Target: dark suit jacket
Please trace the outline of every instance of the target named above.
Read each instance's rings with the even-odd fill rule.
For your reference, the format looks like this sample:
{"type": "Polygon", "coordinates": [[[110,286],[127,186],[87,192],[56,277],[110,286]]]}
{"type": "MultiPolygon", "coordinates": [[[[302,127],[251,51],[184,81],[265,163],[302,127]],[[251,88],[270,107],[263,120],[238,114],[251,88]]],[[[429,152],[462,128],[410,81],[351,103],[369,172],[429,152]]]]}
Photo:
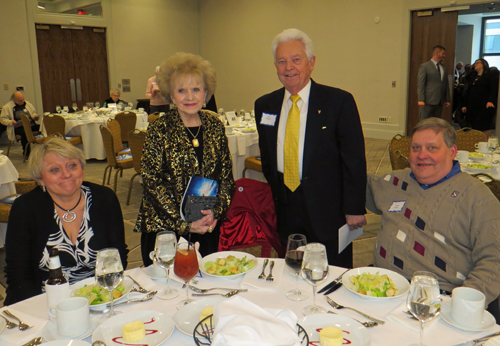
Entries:
{"type": "MultiPolygon", "coordinates": [[[[311,80],[311,86],[304,147],[302,177],[301,183],[306,201],[306,207],[316,235],[322,241],[337,239],[339,228],[345,224],[345,214],[365,215],[366,173],[366,165],[364,139],[359,115],[353,96],[348,92],[335,88],[318,84],[311,80]]],[[[285,92],[283,88],[259,98],[255,103],[255,110],[263,172],[272,189],[275,202],[283,201],[285,188],[278,178],[277,163],[277,134],[281,109],[285,92]],[[274,126],[260,125],[263,113],[276,114],[277,118],[274,126]]]]}

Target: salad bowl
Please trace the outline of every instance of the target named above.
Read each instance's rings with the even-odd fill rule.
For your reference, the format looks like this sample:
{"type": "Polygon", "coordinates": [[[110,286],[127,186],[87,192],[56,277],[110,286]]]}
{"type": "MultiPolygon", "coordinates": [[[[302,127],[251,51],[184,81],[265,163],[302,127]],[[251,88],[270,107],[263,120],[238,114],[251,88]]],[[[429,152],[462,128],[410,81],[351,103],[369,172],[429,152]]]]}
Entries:
{"type": "Polygon", "coordinates": [[[393,271],[382,268],[374,267],[360,267],[348,271],[343,275],[342,280],[343,285],[351,292],[363,298],[368,299],[379,300],[392,299],[401,297],[406,296],[409,289],[410,285],[409,281],[403,276],[393,271]],[[350,280],[351,276],[357,276],[366,273],[375,275],[377,272],[381,275],[386,275],[392,280],[398,291],[394,296],[388,297],[379,297],[369,296],[362,294],[358,292],[354,289],[354,283],[350,280]]]}
{"type": "MultiPolygon", "coordinates": [[[[131,290],[133,286],[133,281],[125,276],[121,284],[125,287],[120,298],[115,299],[115,303],[120,301],[127,297],[131,290]]],[[[72,285],[71,288],[72,289],[71,296],[75,296],[75,290],[82,288],[86,285],[90,285],[97,284],[94,277],[89,279],[83,280],[72,285]]],[[[109,301],[104,303],[98,304],[88,305],[91,310],[105,310],[108,303],[109,305],[109,301]]],[[[103,289],[104,293],[106,291],[103,289]]]]}
{"type": "Polygon", "coordinates": [[[206,256],[199,262],[200,268],[203,274],[208,276],[217,277],[232,278],[241,276],[255,269],[257,265],[257,261],[256,257],[248,253],[237,251],[222,251],[224,252],[219,252],[211,254],[206,256]],[[227,258],[229,256],[234,256],[236,259],[241,260],[246,256],[247,261],[253,260],[255,264],[254,266],[246,271],[239,273],[231,275],[227,275],[213,274],[208,272],[205,265],[209,262],[215,262],[219,259],[223,258],[227,258]]]}

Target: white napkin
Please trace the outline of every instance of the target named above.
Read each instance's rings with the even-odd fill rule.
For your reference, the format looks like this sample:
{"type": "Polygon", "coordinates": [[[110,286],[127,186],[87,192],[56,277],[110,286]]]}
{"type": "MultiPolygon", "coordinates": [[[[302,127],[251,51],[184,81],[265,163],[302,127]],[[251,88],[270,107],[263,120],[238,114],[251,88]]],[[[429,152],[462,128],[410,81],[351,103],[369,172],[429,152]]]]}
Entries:
{"type": "Polygon", "coordinates": [[[218,304],[214,309],[214,320],[215,328],[212,346],[241,346],[245,345],[252,346],[301,346],[301,341],[297,334],[296,326],[297,322],[297,316],[289,309],[280,310],[276,309],[265,309],[239,296],[235,296],[218,304]]]}
{"type": "MultiPolygon", "coordinates": [[[[13,329],[9,329],[5,328],[3,332],[0,335],[0,345],[2,340],[9,343],[16,345],[21,345],[26,343],[32,339],[36,337],[42,336],[42,331],[45,326],[50,320],[41,319],[32,315],[16,310],[9,306],[10,307],[3,307],[0,311],[7,310],[19,318],[25,323],[33,327],[24,331],[21,331],[17,328],[13,329]]],[[[15,319],[6,317],[13,322],[18,323],[15,319]]],[[[5,316],[3,312],[1,316],[5,316]]]]}
{"type": "MultiPolygon", "coordinates": [[[[281,281],[281,279],[285,265],[285,261],[276,261],[272,273],[273,273],[274,281],[268,281],[264,279],[258,279],[258,277],[261,273],[264,259],[259,258],[258,260],[257,267],[253,270],[245,275],[241,283],[241,287],[246,288],[253,288],[270,292],[276,292],[281,281]]],[[[265,271],[266,277],[269,273],[270,264],[272,260],[270,259],[269,263],[266,267],[265,271]]]]}
{"type": "Polygon", "coordinates": [[[139,268],[136,268],[126,272],[128,273],[125,273],[130,276],[135,280],[144,288],[149,291],[155,291],[153,290],[159,291],[160,289],[158,285],[152,280],[139,268]]]}
{"type": "MultiPolygon", "coordinates": [[[[387,319],[391,321],[402,325],[418,333],[420,332],[420,321],[410,318],[408,314],[404,312],[408,310],[407,306],[405,301],[395,309],[388,315],[387,314],[387,319]]],[[[427,330],[440,318],[434,318],[434,319],[425,323],[425,329],[427,330]]]]}

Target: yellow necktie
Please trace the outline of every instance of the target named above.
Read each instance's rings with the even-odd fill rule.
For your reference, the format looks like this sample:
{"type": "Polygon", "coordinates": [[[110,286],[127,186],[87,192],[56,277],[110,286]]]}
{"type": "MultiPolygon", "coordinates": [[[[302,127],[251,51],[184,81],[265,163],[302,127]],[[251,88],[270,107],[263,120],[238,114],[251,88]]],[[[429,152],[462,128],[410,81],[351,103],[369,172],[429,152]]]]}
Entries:
{"type": "Polygon", "coordinates": [[[299,163],[299,139],[300,117],[300,111],[296,102],[300,99],[300,95],[291,95],[290,98],[292,100],[293,104],[289,112],[286,127],[284,147],[284,183],[292,192],[295,191],[300,184],[299,163]]]}

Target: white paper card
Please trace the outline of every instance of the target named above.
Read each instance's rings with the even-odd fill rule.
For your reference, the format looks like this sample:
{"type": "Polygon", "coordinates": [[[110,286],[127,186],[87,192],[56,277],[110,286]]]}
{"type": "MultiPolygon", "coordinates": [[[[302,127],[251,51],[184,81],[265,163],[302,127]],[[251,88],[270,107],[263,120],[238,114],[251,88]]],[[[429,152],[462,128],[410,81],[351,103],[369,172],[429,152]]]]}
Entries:
{"type": "Polygon", "coordinates": [[[350,230],[348,225],[346,223],[345,225],[338,229],[338,252],[339,254],[351,243],[357,238],[361,235],[363,234],[363,227],[358,228],[353,230],[350,230]]]}
{"type": "Polygon", "coordinates": [[[275,124],[277,116],[278,115],[274,114],[263,113],[262,116],[260,124],[265,125],[271,126],[275,126],[275,124]]]}
{"type": "Polygon", "coordinates": [[[229,111],[224,113],[228,122],[230,126],[235,126],[239,125],[239,122],[236,115],[234,111],[229,111]]]}
{"type": "Polygon", "coordinates": [[[388,210],[388,212],[401,212],[403,208],[405,205],[406,201],[394,201],[388,210]]]}

